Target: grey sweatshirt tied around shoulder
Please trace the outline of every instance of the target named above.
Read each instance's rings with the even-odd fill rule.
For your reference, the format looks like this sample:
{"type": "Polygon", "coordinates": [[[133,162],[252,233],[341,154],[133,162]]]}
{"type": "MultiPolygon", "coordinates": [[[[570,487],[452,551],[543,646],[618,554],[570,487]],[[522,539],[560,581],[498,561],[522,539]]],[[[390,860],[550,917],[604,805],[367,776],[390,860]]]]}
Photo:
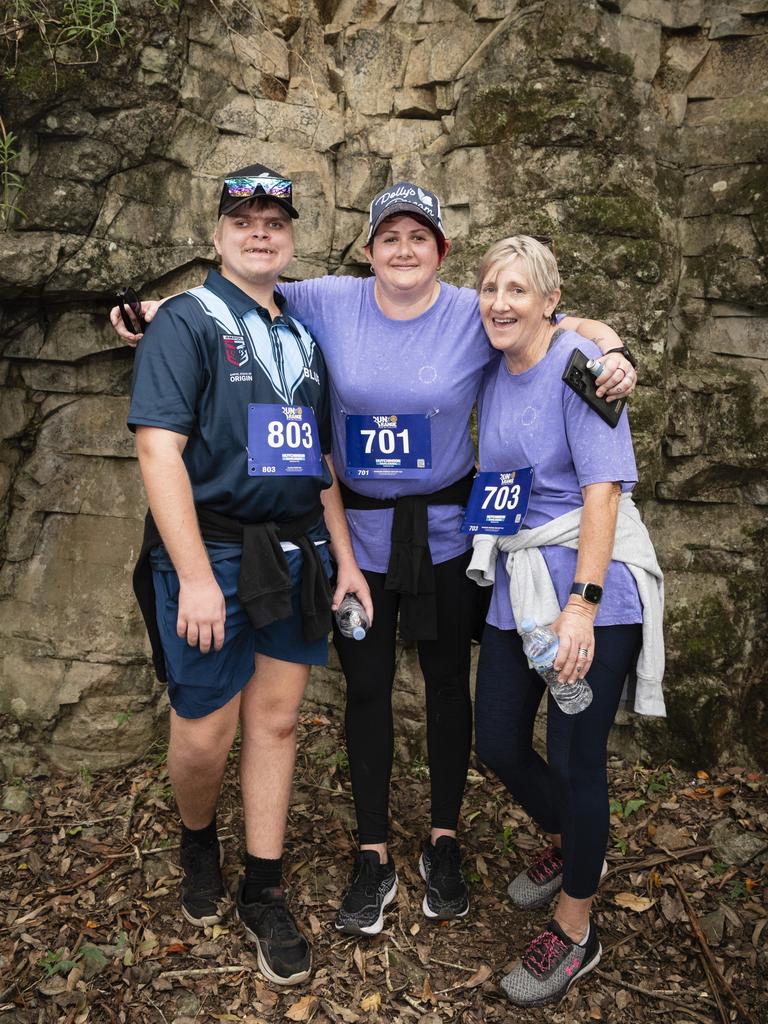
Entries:
{"type": "MultiPolygon", "coordinates": [[[[540,547],[556,545],[577,549],[582,508],[578,508],[536,528],[520,531],[514,536],[476,535],[473,540],[473,555],[466,574],[480,586],[492,586],[495,579],[497,552],[505,552],[512,610],[517,624],[528,618],[540,623],[552,623],[562,611],[540,547]]],[[[636,678],[628,679],[623,700],[630,701],[637,714],[666,716],[662,685],[665,662],[663,631],[664,582],[650,536],[629,493],[623,493],[620,500],[612,559],[626,564],[636,583],[643,610],[642,645],[635,671],[636,678]]]]}

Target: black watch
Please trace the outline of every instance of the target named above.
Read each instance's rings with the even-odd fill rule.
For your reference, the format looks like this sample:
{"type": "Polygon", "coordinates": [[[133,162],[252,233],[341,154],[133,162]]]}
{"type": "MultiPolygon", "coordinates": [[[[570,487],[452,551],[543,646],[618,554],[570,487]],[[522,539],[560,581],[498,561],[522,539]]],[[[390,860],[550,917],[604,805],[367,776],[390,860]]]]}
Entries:
{"type": "Polygon", "coordinates": [[[619,353],[623,355],[631,365],[634,368],[636,368],[636,361],[628,346],[624,345],[610,349],[603,353],[603,355],[614,353],[619,353]]]}
{"type": "Polygon", "coordinates": [[[584,583],[575,582],[570,590],[570,594],[579,596],[589,603],[597,605],[601,600],[603,593],[603,588],[596,584],[590,582],[584,583]]]}

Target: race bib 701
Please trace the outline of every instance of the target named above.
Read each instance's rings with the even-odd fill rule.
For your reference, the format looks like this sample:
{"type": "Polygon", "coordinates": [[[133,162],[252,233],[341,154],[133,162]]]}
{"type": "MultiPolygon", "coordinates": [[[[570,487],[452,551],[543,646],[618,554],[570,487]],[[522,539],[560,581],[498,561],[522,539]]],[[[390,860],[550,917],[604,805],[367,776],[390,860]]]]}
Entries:
{"type": "Polygon", "coordinates": [[[346,447],[347,457],[345,471],[347,478],[419,478],[431,469],[431,429],[429,417],[425,414],[384,414],[380,415],[346,415],[346,447]]]}

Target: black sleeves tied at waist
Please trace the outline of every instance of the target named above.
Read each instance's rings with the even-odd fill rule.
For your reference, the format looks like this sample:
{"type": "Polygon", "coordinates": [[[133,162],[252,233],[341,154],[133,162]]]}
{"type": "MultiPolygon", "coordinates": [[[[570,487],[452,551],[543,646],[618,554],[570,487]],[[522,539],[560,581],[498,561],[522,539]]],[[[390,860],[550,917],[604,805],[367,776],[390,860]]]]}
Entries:
{"type": "MultiPolygon", "coordinates": [[[[243,544],[237,594],[255,630],[272,622],[289,617],[292,613],[290,573],[280,541],[294,542],[303,554],[300,594],[304,641],[312,643],[327,635],[331,628],[331,588],[318,549],[306,533],[322,519],[322,508],[318,506],[302,518],[285,523],[246,524],[208,509],[196,508],[202,538],[206,541],[223,541],[243,544]]],[[[149,551],[162,541],[151,513],[146,514],[143,542],[133,574],[133,588],[145,622],[152,648],[153,662],[157,678],[163,682],[167,680],[161,641],[156,618],[154,586],[149,551]]]]}
{"type": "Polygon", "coordinates": [[[428,542],[428,505],[466,505],[470,494],[475,473],[473,468],[467,475],[442,489],[430,494],[408,495],[389,500],[371,498],[353,491],[340,481],[341,494],[345,508],[359,510],[395,508],[391,533],[391,549],[384,589],[401,593],[400,614],[400,632],[406,642],[437,639],[437,631],[434,569],[428,542]]]}

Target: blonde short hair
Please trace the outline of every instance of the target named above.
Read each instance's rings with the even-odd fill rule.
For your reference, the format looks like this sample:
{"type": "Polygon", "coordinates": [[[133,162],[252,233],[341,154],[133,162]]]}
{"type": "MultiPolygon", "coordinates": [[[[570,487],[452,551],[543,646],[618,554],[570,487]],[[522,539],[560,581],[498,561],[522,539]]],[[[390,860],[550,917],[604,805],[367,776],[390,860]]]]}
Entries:
{"type": "Polygon", "coordinates": [[[526,273],[534,289],[542,296],[546,296],[560,289],[561,281],[556,259],[552,251],[532,236],[520,235],[502,239],[493,244],[482,257],[477,271],[476,288],[479,293],[483,283],[490,273],[499,271],[503,265],[517,258],[521,260],[526,273]]]}

